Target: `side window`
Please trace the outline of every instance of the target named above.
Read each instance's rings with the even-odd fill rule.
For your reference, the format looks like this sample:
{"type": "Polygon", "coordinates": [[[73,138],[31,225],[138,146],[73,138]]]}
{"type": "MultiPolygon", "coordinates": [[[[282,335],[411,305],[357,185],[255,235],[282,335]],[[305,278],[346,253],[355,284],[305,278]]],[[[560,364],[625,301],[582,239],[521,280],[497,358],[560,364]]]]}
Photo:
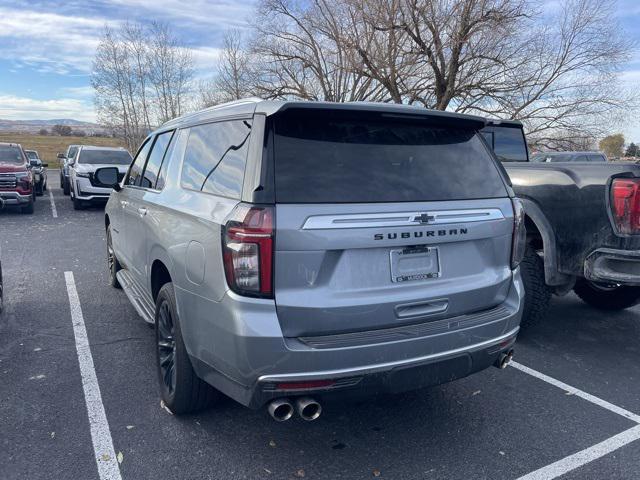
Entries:
{"type": "Polygon", "coordinates": [[[150,153],[148,159],[140,185],[144,188],[155,188],[157,177],[170,142],[174,132],[170,131],[161,134],[157,136],[150,153]]]}
{"type": "Polygon", "coordinates": [[[594,162],[606,162],[606,160],[603,156],[599,155],[588,155],[588,157],[589,161],[594,162]]]}
{"type": "Polygon", "coordinates": [[[182,169],[181,183],[184,188],[239,199],[241,195],[251,122],[242,120],[216,122],[190,128],[182,169]]]}
{"type": "Polygon", "coordinates": [[[158,175],[155,187],[156,190],[162,190],[165,185],[167,177],[167,170],[175,155],[181,156],[184,152],[186,142],[188,135],[188,130],[177,130],[174,134],[166,152],[158,175]]]}
{"type": "Polygon", "coordinates": [[[72,159],[75,157],[78,150],[78,148],[77,147],[73,147],[69,149],[68,156],[67,158],[72,159]]]}
{"type": "Polygon", "coordinates": [[[125,181],[125,185],[140,185],[140,180],[141,176],[148,153],[151,146],[151,139],[148,139],[139,150],[133,162],[130,167],[127,177],[125,181]]]}
{"type": "Polygon", "coordinates": [[[512,128],[504,127],[502,128],[495,128],[493,141],[495,154],[502,161],[527,161],[527,156],[526,145],[523,133],[520,128],[512,128]]]}

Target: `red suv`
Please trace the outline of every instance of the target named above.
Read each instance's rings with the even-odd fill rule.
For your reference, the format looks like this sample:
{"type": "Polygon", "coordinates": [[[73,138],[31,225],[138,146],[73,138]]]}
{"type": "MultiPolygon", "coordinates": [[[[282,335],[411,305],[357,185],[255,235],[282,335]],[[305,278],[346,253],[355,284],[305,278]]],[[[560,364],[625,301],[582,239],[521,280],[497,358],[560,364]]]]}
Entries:
{"type": "Polygon", "coordinates": [[[0,143],[0,202],[7,206],[14,205],[21,207],[23,213],[31,214],[34,212],[35,192],[33,177],[32,173],[29,167],[29,162],[20,144],[10,143],[0,143]]]}

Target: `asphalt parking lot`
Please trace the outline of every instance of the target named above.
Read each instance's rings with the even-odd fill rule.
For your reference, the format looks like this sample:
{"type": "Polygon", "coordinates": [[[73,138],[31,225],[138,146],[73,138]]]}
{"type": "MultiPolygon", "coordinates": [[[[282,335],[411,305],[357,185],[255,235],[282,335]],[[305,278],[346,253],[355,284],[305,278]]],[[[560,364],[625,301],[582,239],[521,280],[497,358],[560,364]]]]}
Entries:
{"type": "Polygon", "coordinates": [[[516,348],[516,365],[501,372],[494,368],[447,385],[402,395],[378,397],[364,403],[327,403],[320,421],[309,423],[296,419],[279,425],[262,410],[253,412],[229,400],[203,413],[177,418],[160,407],[154,367],[153,332],[137,315],[122,291],[108,287],[102,207],[76,212],[57,186],[56,171],[50,171],[52,194],[37,198],[35,215],[24,215],[12,210],[0,211],[0,239],[6,296],[4,313],[0,317],[0,479],[76,478],[81,479],[203,478],[207,479],[318,478],[461,479],[640,479],[640,308],[617,314],[604,314],[584,305],[573,295],[555,299],[547,322],[521,333],[516,348]],[[104,409],[108,438],[95,436],[100,419],[87,415],[87,401],[104,409]],[[102,398],[86,397],[93,385],[80,366],[88,353],[102,398]],[[78,320],[84,321],[89,347],[86,351],[78,347],[78,320]],[[116,460],[97,447],[111,441],[116,460]],[[116,469],[98,470],[96,456],[116,469]],[[73,306],[72,288],[76,288],[79,305],[73,306]]]}

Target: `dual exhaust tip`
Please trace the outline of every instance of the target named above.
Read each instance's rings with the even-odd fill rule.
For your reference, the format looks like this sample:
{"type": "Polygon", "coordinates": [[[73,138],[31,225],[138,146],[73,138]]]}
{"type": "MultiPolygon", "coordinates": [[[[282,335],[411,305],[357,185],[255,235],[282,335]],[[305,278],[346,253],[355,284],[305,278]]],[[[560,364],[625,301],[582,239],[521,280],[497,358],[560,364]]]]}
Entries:
{"type": "Polygon", "coordinates": [[[315,399],[307,397],[301,397],[293,401],[287,398],[281,398],[271,401],[268,406],[268,411],[272,418],[279,422],[283,422],[289,420],[296,411],[300,417],[306,421],[312,421],[318,419],[322,412],[322,407],[315,399]]]}
{"type": "Polygon", "coordinates": [[[514,351],[515,350],[511,349],[506,352],[501,353],[498,358],[494,364],[497,368],[501,369],[505,369],[513,359],[514,351]]]}

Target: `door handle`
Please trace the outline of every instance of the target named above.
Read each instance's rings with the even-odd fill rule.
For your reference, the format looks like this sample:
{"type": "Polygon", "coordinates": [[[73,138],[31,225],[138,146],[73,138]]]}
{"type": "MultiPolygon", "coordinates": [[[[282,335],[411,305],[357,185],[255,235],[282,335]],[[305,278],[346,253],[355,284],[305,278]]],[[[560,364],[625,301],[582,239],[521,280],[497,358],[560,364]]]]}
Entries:
{"type": "Polygon", "coordinates": [[[139,216],[143,217],[145,216],[147,212],[147,208],[143,207],[141,207],[137,209],[139,216]]]}

